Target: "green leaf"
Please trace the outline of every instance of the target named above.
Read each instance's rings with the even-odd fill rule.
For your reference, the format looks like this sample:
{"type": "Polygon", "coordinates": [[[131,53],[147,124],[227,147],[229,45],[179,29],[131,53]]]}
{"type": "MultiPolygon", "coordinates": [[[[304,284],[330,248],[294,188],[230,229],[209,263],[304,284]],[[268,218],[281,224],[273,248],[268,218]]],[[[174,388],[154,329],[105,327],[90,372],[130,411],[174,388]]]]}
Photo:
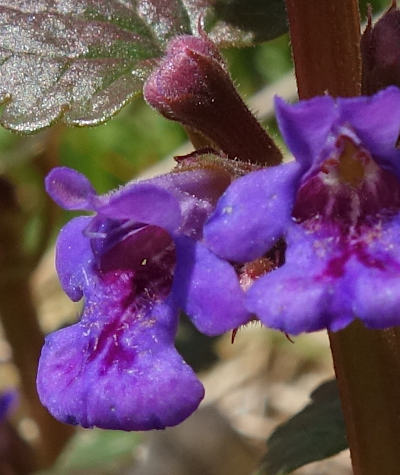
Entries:
{"type": "Polygon", "coordinates": [[[151,59],[161,55],[168,38],[189,31],[189,19],[179,0],[149,1],[138,1],[134,3],[120,1],[86,0],[55,1],[49,0],[0,0],[0,102],[5,103],[1,120],[3,125],[16,131],[29,132],[38,130],[49,125],[62,115],[66,124],[81,125],[92,125],[105,121],[141,90],[142,83],[151,70],[151,59]],[[171,9],[162,8],[164,3],[169,5],[171,9]]]}
{"type": "Polygon", "coordinates": [[[98,429],[90,430],[78,430],[75,436],[71,439],[54,465],[51,469],[39,472],[37,475],[76,475],[80,474],[91,475],[104,475],[112,473],[122,473],[123,469],[133,464],[135,455],[135,450],[139,445],[141,441],[141,436],[136,432],[110,431],[106,431],[98,429]]]}
{"type": "Polygon", "coordinates": [[[285,475],[306,464],[332,456],[348,447],[346,437],[345,428],[336,381],[332,380],[321,385],[311,394],[312,402],[288,421],[277,428],[267,441],[268,450],[260,469],[259,475],[285,475]]]}
{"type": "Polygon", "coordinates": [[[166,44],[171,37],[187,33],[196,33],[203,18],[211,37],[223,46],[252,44],[255,40],[265,40],[283,31],[285,23],[283,5],[283,0],[250,0],[249,4],[242,0],[183,0],[28,0],[0,0],[0,104],[3,104],[0,122],[5,127],[24,133],[34,132],[50,125],[61,118],[67,124],[80,126],[95,125],[107,120],[141,91],[143,83],[155,65],[155,60],[163,54],[166,44]]]}
{"type": "Polygon", "coordinates": [[[210,35],[213,40],[222,47],[237,46],[249,46],[276,38],[287,31],[287,25],[285,5],[283,0],[216,0],[212,9],[209,14],[211,19],[214,16],[215,23],[211,30],[210,35]]]}

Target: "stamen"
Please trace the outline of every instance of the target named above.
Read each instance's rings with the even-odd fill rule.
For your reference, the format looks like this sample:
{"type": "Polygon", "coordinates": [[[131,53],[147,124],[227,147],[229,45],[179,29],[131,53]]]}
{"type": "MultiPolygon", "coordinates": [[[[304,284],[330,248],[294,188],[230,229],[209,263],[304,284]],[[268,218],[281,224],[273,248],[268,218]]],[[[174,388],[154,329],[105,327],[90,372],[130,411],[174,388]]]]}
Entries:
{"type": "Polygon", "coordinates": [[[290,343],[294,344],[295,342],[289,335],[288,333],[284,332],[284,334],[286,338],[290,343]]]}
{"type": "Polygon", "coordinates": [[[234,342],[239,328],[236,328],[232,330],[231,340],[231,344],[235,343],[234,342]]]}
{"type": "Polygon", "coordinates": [[[242,289],[246,291],[252,284],[256,279],[268,272],[269,272],[277,267],[272,260],[266,257],[263,257],[244,264],[239,274],[239,278],[242,289]]]}
{"type": "Polygon", "coordinates": [[[349,184],[352,186],[356,187],[361,184],[365,176],[365,168],[359,149],[349,137],[342,136],[338,141],[342,147],[338,162],[338,175],[341,182],[349,184]]]}

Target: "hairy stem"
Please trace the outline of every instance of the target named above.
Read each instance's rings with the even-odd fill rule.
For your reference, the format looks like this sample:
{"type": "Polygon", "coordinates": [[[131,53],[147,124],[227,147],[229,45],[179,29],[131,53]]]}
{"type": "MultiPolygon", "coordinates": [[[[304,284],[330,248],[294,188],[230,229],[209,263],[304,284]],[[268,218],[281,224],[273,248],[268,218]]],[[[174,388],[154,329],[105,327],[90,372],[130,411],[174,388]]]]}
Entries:
{"type": "Polygon", "coordinates": [[[355,475],[398,475],[399,469],[400,426],[400,329],[396,328],[380,331],[367,329],[359,322],[355,322],[344,330],[336,333],[329,333],[336,374],[338,381],[354,472],[355,475]]]}
{"type": "MultiPolygon", "coordinates": [[[[336,375],[338,382],[351,454],[354,475],[395,475],[399,473],[400,421],[400,328],[381,331],[369,330],[357,321],[342,331],[329,334],[336,375]]],[[[360,94],[361,75],[359,14],[357,0],[286,0],[299,94],[301,99],[323,94],[327,92],[335,96],[355,96],[360,94]]]]}
{"type": "Polygon", "coordinates": [[[334,96],[352,96],[359,95],[361,90],[360,27],[358,5],[357,0],[286,0],[290,28],[291,42],[298,88],[300,98],[305,99],[328,92],[334,96]]]}

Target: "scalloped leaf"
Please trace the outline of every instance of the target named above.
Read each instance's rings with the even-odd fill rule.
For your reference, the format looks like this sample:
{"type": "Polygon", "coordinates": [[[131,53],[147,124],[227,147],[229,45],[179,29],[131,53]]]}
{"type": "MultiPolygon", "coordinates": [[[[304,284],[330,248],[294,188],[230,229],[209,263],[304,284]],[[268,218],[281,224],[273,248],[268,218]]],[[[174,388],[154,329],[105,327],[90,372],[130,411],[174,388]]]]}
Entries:
{"type": "Polygon", "coordinates": [[[346,432],[336,380],[332,380],[320,385],[311,395],[312,401],[302,410],[289,420],[278,427],[269,438],[267,442],[268,451],[257,475],[285,475],[302,466],[334,455],[347,448],[346,432]]]}
{"type": "Polygon", "coordinates": [[[34,132],[50,125],[61,118],[67,124],[80,126],[95,125],[105,121],[120,110],[122,106],[141,92],[143,83],[162,54],[169,39],[177,35],[197,32],[201,21],[205,22],[211,37],[223,46],[252,44],[257,40],[269,39],[284,31],[285,23],[283,0],[271,0],[262,7],[260,0],[203,0],[0,0],[0,103],[3,107],[0,122],[5,127],[24,133],[34,132]]]}
{"type": "Polygon", "coordinates": [[[78,125],[93,125],[104,121],[116,112],[141,89],[142,83],[151,70],[151,59],[160,56],[169,37],[186,32],[190,27],[189,19],[179,0],[137,1],[135,8],[128,1],[78,0],[63,1],[41,0],[1,0],[0,5],[0,101],[5,103],[1,119],[3,125],[16,131],[31,132],[47,126],[62,116],[67,124],[78,125]]]}

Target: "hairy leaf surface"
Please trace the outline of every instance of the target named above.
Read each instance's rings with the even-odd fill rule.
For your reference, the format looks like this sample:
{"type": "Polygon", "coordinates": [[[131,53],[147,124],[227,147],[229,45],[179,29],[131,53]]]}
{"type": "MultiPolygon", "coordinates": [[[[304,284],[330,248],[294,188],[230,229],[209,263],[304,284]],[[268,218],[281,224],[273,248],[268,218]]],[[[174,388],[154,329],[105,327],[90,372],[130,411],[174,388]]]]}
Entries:
{"type": "Polygon", "coordinates": [[[62,117],[65,123],[78,126],[93,125],[103,122],[113,115],[128,101],[141,92],[143,83],[162,54],[169,39],[174,36],[187,33],[197,33],[200,24],[204,22],[212,38],[224,46],[249,44],[276,35],[284,30],[285,20],[283,15],[279,24],[279,4],[283,4],[283,0],[271,0],[262,9],[260,0],[250,0],[250,5],[254,4],[254,12],[243,17],[244,0],[151,0],[0,0],[0,103],[2,107],[1,123],[6,127],[18,131],[28,133],[44,128],[62,117]],[[266,28],[267,35],[262,36],[259,14],[268,15],[271,10],[271,28],[266,28]]]}

